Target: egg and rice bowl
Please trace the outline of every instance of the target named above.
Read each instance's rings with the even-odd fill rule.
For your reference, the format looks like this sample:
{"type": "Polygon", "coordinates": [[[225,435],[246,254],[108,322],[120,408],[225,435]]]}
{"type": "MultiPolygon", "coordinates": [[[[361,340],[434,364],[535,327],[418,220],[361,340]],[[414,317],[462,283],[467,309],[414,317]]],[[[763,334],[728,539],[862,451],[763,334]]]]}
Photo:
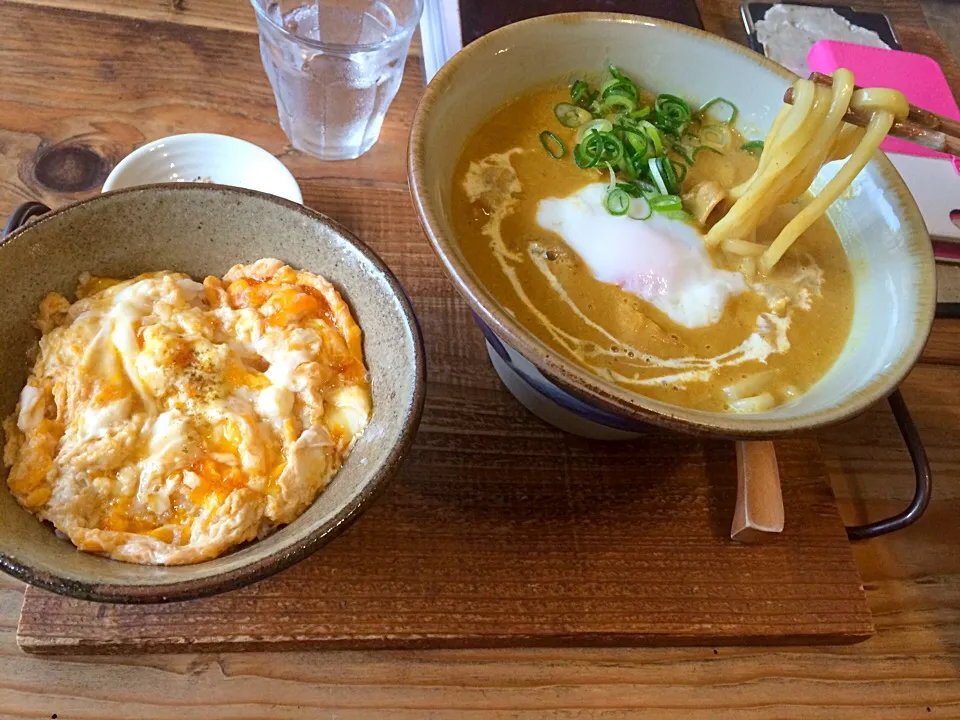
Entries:
{"type": "Polygon", "coordinates": [[[372,408],[369,381],[361,346],[361,331],[337,290],[320,276],[293,269],[272,258],[233,267],[222,279],[207,277],[201,285],[182,273],[152,272],[128,280],[82,277],[75,304],[54,293],[41,302],[38,324],[42,334],[35,364],[14,413],[4,422],[9,489],[20,504],[67,536],[78,548],[128,562],[176,565],[211,559],[241,543],[261,537],[302,515],[338,470],[369,421],[372,408]]]}

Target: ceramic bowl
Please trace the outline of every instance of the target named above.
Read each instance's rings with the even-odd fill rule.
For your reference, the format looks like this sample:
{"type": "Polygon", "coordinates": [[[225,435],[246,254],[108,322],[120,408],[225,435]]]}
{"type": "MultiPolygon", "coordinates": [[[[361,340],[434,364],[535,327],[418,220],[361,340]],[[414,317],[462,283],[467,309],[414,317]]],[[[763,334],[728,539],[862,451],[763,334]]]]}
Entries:
{"type": "MultiPolygon", "coordinates": [[[[625,437],[652,423],[687,431],[741,438],[781,435],[838,422],[857,414],[893,390],[914,364],[928,336],[935,310],[935,271],[930,242],[917,206],[890,162],[880,152],[829,212],[850,259],[855,283],[855,310],[852,332],[837,362],[818,383],[798,399],[763,413],[743,415],[686,409],[640,396],[594,375],[556,353],[518,324],[480,283],[462,255],[451,224],[450,201],[454,168],[466,139],[490,113],[529,90],[563,82],[614,63],[652,90],[679,94],[699,103],[721,95],[740,105],[739,129],[748,139],[763,139],[794,75],[760,55],[724,39],[674,23],[632,15],[578,13],[546,16],[504,27],[468,45],[440,70],[425,92],[414,118],[409,153],[409,182],[423,228],[452,280],[472,307],[487,338],[492,361],[509,389],[527,406],[549,422],[572,432],[601,437],[625,437]]],[[[819,175],[813,190],[821,188],[836,167],[828,166],[819,175]]]]}
{"type": "Polygon", "coordinates": [[[27,354],[39,339],[33,325],[40,299],[53,290],[72,297],[81,271],[126,278],[148,270],[175,269],[199,278],[209,274],[221,275],[235,264],[273,256],[326,277],[342,292],[363,332],[365,357],[372,381],[373,418],[338,473],[305,514],[267,538],[210,561],[179,567],[158,567],[129,564],[79,551],[18,505],[6,487],[6,468],[0,469],[0,568],[20,579],[58,593],[86,599],[115,602],[151,602],[193,598],[233,589],[265,577],[301,560],[343,530],[380,491],[397,468],[418,426],[424,395],[424,370],[421,337],[411,306],[395,277],[374,253],[335,222],[304,207],[263,194],[229,188],[183,184],[137,188],[104,195],[49,214],[9,236],[0,246],[0,407],[2,417],[12,412],[28,372],[27,354]]]}
{"type": "Polygon", "coordinates": [[[288,169],[274,156],[259,146],[235,137],[208,133],[189,133],[162,138],[140,147],[117,164],[104,183],[103,192],[151,184],[174,182],[205,182],[244,188],[272,194],[302,204],[302,195],[297,182],[288,169]]]}

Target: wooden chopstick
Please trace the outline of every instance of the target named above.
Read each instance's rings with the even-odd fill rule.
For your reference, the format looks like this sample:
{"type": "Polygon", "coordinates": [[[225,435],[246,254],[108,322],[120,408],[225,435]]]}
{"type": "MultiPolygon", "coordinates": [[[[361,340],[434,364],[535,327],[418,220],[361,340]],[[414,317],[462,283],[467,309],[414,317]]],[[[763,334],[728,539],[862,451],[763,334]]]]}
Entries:
{"type": "MultiPolygon", "coordinates": [[[[889,135],[915,143],[936,151],[947,153],[960,158],[960,122],[936,114],[910,104],[909,115],[905,121],[895,121],[889,135]]],[[[843,119],[850,124],[864,127],[869,123],[870,117],[869,113],[849,109],[843,119]]],[[[821,73],[812,73],[809,78],[820,85],[832,86],[832,77],[821,73]]],[[[784,95],[784,103],[792,104],[794,92],[791,86],[784,95]]]]}

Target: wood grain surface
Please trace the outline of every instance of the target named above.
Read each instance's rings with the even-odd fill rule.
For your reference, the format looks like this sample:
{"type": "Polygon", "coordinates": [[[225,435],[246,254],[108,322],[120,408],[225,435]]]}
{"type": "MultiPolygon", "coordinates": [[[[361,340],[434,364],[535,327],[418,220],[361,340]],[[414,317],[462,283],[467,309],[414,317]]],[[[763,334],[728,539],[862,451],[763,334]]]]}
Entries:
{"type": "Polygon", "coordinates": [[[293,150],[279,126],[274,99],[260,61],[257,34],[47,7],[0,1],[0,28],[16,28],[16,32],[4,32],[0,54],[2,81],[0,95],[0,210],[7,212],[18,202],[33,198],[52,206],[95,195],[112,167],[132,150],[151,140],[180,132],[228,132],[256,143],[282,159],[304,186],[316,179],[406,188],[406,149],[409,126],[423,85],[419,62],[408,62],[400,92],[390,109],[379,142],[368,154],[352,162],[322,163],[293,150]]]}
{"type": "Polygon", "coordinates": [[[206,600],[150,606],[98,605],[28,588],[17,639],[25,651],[46,654],[322,649],[771,644],[839,644],[864,640],[874,629],[815,440],[791,440],[778,444],[789,524],[777,540],[747,549],[728,541],[737,483],[732,443],[684,441],[662,432],[631,444],[601,444],[567,438],[534,423],[500,390],[477,392],[431,384],[423,429],[401,473],[381,500],[343,536],[303,563],[255,586],[206,600]]]}
{"type": "Polygon", "coordinates": [[[499,384],[465,302],[455,295],[421,233],[406,192],[380,189],[372,200],[367,188],[311,184],[305,200],[367,240],[393,269],[413,300],[426,342],[428,389],[422,425],[404,467],[384,496],[343,536],[302,564],[253,587],[203,601],[149,606],[97,605],[31,589],[26,594],[18,636],[22,648],[33,652],[50,653],[321,648],[673,644],[830,643],[861,641],[873,631],[869,613],[816,442],[810,439],[777,443],[788,527],[778,539],[761,547],[744,548],[728,541],[738,485],[733,442],[698,440],[652,429],[643,439],[629,443],[606,443],[570,437],[531,418],[499,384]]]}
{"type": "MultiPolygon", "coordinates": [[[[0,717],[111,720],[119,718],[339,718],[458,718],[612,718],[699,719],[810,718],[960,718],[960,453],[960,334],[955,323],[938,322],[923,359],[902,388],[926,443],[935,475],[935,499],[921,522],[905,532],[853,546],[878,633],[868,641],[847,648],[684,648],[232,653],[54,659],[25,656],[14,643],[23,585],[0,575],[0,717]]],[[[166,5],[162,0],[62,0],[43,3],[0,2],[0,213],[35,194],[56,205],[95,192],[48,189],[35,181],[35,153],[41,143],[128,148],[165,133],[215,128],[265,145],[303,178],[308,205],[314,203],[309,179],[329,177],[346,184],[358,178],[372,188],[403,185],[404,112],[391,111],[378,148],[382,160],[329,166],[290,152],[275,120],[250,25],[229,25],[222,7],[241,17],[249,9],[243,0],[184,0],[188,20],[154,15],[166,5]],[[217,72],[248,86],[238,97],[213,86],[210,94],[192,93],[184,84],[217,72]],[[126,94],[100,68],[104,58],[114,57],[126,94]],[[168,51],[149,50],[143,38],[170,38],[168,51]],[[13,28],[32,27],[34,43],[24,44],[13,28]],[[176,24],[193,26],[191,40],[177,40],[176,24]],[[218,49],[197,61],[204,45],[218,49]]],[[[849,524],[879,517],[903,507],[913,491],[910,465],[886,406],[878,405],[859,419],[820,434],[819,439],[844,518],[849,524]]],[[[960,89],[956,61],[942,39],[956,43],[960,7],[945,0],[876,0],[855,5],[889,12],[906,49],[929,54],[941,63],[956,94],[960,89]]],[[[700,2],[707,29],[744,41],[735,0],[700,2]]],[[[956,272],[939,277],[959,297],[956,272]]],[[[416,82],[401,91],[413,107],[416,82]]],[[[453,371],[439,382],[466,382],[453,371]]]]}

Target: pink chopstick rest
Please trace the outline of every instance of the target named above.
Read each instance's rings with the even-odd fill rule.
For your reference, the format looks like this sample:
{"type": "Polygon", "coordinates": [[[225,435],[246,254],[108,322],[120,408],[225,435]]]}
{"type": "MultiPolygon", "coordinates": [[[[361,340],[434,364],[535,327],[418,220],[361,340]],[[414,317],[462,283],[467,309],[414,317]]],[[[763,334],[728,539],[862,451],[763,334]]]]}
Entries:
{"type": "MultiPolygon", "coordinates": [[[[812,71],[830,74],[842,66],[853,72],[857,85],[864,87],[888,87],[902,91],[910,104],[950,118],[960,120],[960,110],[939,64],[927,56],[895,50],[869,47],[839,41],[821,40],[813,45],[808,55],[808,64],[812,71]]],[[[960,262],[960,253],[954,244],[960,242],[960,227],[951,219],[960,205],[960,160],[949,155],[933,151],[897,138],[887,138],[881,146],[900,173],[917,202],[931,236],[935,239],[934,247],[936,259],[951,262],[960,262]]]]}
{"type": "MultiPolygon", "coordinates": [[[[950,118],[960,120],[960,110],[939,64],[933,59],[921,54],[863,46],[851,43],[827,40],[821,40],[813,45],[808,55],[808,64],[812,71],[830,74],[835,70],[842,67],[852,71],[859,87],[887,87],[900,90],[913,105],[950,118]]],[[[959,173],[960,163],[949,155],[930,150],[897,138],[887,138],[880,148],[887,152],[928,157],[940,157],[952,159],[959,173]]]]}

